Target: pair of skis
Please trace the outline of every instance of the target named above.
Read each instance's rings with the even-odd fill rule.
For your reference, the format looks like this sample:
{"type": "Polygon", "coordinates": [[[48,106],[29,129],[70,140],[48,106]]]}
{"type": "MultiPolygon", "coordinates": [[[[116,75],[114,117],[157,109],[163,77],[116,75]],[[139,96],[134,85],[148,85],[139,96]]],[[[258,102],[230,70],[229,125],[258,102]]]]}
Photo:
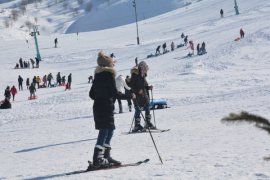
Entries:
{"type": "MultiPolygon", "coordinates": [[[[150,129],[151,133],[161,133],[166,132],[171,130],[169,129],[150,129]]],[[[132,134],[147,133],[148,131],[148,129],[143,129],[142,131],[138,131],[134,132],[130,131],[132,132],[124,132],[121,134],[127,134],[125,135],[132,134]]]]}
{"type": "Polygon", "coordinates": [[[120,168],[125,167],[138,166],[142,164],[144,164],[150,161],[148,160],[150,159],[147,159],[133,163],[130,163],[118,165],[112,165],[105,167],[98,167],[93,165],[92,162],[89,161],[89,166],[87,170],[80,170],[67,173],[65,174],[68,175],[80,174],[94,171],[103,170],[108,170],[120,168]]]}

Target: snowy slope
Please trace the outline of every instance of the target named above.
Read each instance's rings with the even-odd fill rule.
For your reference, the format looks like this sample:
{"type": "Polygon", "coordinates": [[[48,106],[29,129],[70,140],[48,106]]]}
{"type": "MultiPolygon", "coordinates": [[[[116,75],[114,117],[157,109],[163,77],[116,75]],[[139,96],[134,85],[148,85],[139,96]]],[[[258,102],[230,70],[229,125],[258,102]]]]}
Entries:
{"type": "MultiPolygon", "coordinates": [[[[48,35],[52,33],[72,33],[83,32],[115,27],[135,22],[135,15],[131,0],[81,0],[81,2],[76,0],[19,0],[3,1],[0,1],[0,25],[1,39],[8,39],[12,38],[21,39],[26,39],[29,33],[29,29],[26,24],[26,22],[39,25],[39,30],[41,34],[48,35]],[[11,15],[14,10],[18,12],[18,19],[14,21],[11,15]],[[21,11],[24,7],[21,3],[25,1],[29,3],[25,7],[25,12],[21,11]]],[[[187,6],[198,0],[141,0],[137,0],[138,20],[147,19],[160,14],[171,11],[180,7],[187,6]]]]}
{"type": "Polygon", "coordinates": [[[56,34],[39,36],[40,50],[43,58],[40,69],[12,69],[19,58],[27,59],[35,55],[33,38],[29,38],[30,48],[28,49],[24,40],[7,39],[0,42],[0,88],[3,92],[7,85],[17,85],[17,78],[20,74],[24,79],[38,75],[42,76],[51,72],[55,76],[58,71],[64,75],[73,74],[72,91],[64,91],[63,87],[40,89],[36,92],[40,99],[28,101],[29,92],[26,90],[19,92],[11,110],[0,110],[0,179],[140,179],[214,179],[252,180],[270,179],[269,162],[263,160],[264,156],[269,156],[269,135],[247,124],[228,126],[221,123],[220,119],[229,113],[244,110],[269,118],[270,80],[269,72],[270,62],[270,22],[270,0],[238,0],[241,15],[235,16],[232,1],[218,0],[203,0],[182,8],[139,22],[141,45],[136,46],[136,31],[134,23],[106,30],[80,33],[78,37],[74,34],[56,34]],[[119,74],[128,75],[136,57],[147,62],[150,68],[148,80],[154,87],[154,98],[167,100],[171,108],[155,111],[157,126],[162,129],[171,128],[169,132],[152,134],[165,164],[161,165],[150,138],[149,134],[122,135],[129,130],[133,114],[128,112],[126,102],[123,103],[125,113],[115,115],[116,129],[112,142],[113,157],[125,163],[150,158],[150,162],[142,166],[95,172],[67,177],[63,174],[67,172],[86,168],[87,160],[91,160],[97,134],[94,128],[92,108],[93,101],[89,99],[88,94],[91,85],[87,83],[87,77],[93,74],[96,63],[97,52],[102,50],[108,54],[114,52],[117,60],[116,68],[119,74]],[[184,58],[190,50],[184,47],[158,57],[146,59],[147,55],[155,52],[156,46],[165,42],[169,45],[172,40],[177,44],[182,43],[180,36],[183,31],[197,44],[206,41],[207,55],[184,58]],[[234,41],[241,27],[246,31],[246,37],[238,42],[234,41]],[[53,40],[57,36],[59,40],[59,48],[53,48],[53,40]],[[219,16],[220,7],[224,9],[225,16],[222,20],[219,16]]]}

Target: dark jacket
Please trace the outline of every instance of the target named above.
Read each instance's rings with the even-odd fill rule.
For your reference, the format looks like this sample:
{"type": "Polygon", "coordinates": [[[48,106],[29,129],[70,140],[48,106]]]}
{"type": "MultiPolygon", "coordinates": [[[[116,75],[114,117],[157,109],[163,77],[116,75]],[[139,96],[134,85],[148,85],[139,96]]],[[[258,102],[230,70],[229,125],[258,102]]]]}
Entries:
{"type": "Polygon", "coordinates": [[[148,105],[149,105],[150,101],[149,94],[148,90],[149,90],[148,82],[146,80],[144,76],[143,78],[140,74],[138,69],[134,68],[132,71],[131,79],[130,84],[131,89],[134,94],[135,92],[137,103],[136,101],[134,102],[140,106],[138,107],[144,107],[148,105]],[[140,89],[141,90],[144,92],[141,94],[139,94],[140,89]]]}
{"type": "Polygon", "coordinates": [[[20,75],[18,78],[18,83],[21,84],[23,83],[23,79],[20,75]]]}
{"type": "Polygon", "coordinates": [[[68,76],[68,83],[71,83],[72,81],[72,75],[70,73],[68,76]]]}
{"type": "Polygon", "coordinates": [[[7,89],[7,87],[4,94],[5,98],[10,99],[11,97],[10,89],[7,89]]]}
{"type": "Polygon", "coordinates": [[[99,130],[107,128],[108,129],[115,129],[114,119],[114,115],[113,111],[114,109],[114,105],[113,101],[116,96],[117,96],[117,92],[115,80],[115,76],[116,72],[113,68],[105,67],[99,67],[99,65],[96,69],[93,84],[89,93],[90,98],[94,100],[93,111],[95,124],[95,128],[99,130]]]}
{"type": "Polygon", "coordinates": [[[31,84],[31,86],[29,88],[30,93],[34,93],[36,90],[35,86],[33,85],[35,84],[31,84]]]}

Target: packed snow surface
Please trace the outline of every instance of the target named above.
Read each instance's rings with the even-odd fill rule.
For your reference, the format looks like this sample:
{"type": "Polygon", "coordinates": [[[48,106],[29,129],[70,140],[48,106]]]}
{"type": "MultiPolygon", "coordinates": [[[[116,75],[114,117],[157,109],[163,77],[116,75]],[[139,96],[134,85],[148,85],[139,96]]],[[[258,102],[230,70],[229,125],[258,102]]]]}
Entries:
{"type": "MultiPolygon", "coordinates": [[[[3,38],[0,42],[0,88],[3,94],[6,86],[17,85],[18,74],[24,78],[24,90],[18,93],[10,110],[0,110],[0,180],[35,179],[157,179],[246,180],[263,180],[270,179],[269,162],[262,158],[270,155],[269,135],[249,124],[237,124],[228,126],[219,121],[231,112],[239,112],[243,110],[269,118],[270,98],[270,0],[238,0],[240,15],[235,16],[234,1],[222,0],[203,0],[194,2],[189,5],[139,22],[140,45],[136,45],[136,24],[134,23],[103,30],[76,34],[41,34],[38,38],[42,59],[39,69],[13,69],[21,56],[25,61],[35,56],[34,38],[29,37],[29,49],[24,39],[4,36],[10,31],[1,29],[3,38]],[[125,114],[115,114],[116,129],[112,141],[112,157],[125,163],[134,162],[148,158],[150,162],[137,167],[129,167],[112,170],[100,171],[70,176],[66,176],[65,173],[86,168],[92,157],[98,131],[94,129],[92,106],[93,102],[88,95],[91,85],[87,83],[89,75],[93,75],[96,64],[97,54],[101,49],[107,54],[114,53],[117,61],[116,66],[118,74],[128,75],[136,57],[141,61],[146,61],[150,68],[147,79],[149,83],[154,86],[153,93],[154,99],[162,99],[167,101],[170,108],[154,111],[156,126],[161,129],[171,129],[163,133],[152,133],[164,164],[161,164],[150,137],[148,133],[125,135],[130,129],[134,111],[128,112],[127,103],[123,102],[125,114]],[[29,93],[25,85],[26,78],[51,73],[55,76],[57,71],[66,76],[71,72],[73,77],[72,90],[66,91],[63,87],[37,89],[38,100],[27,100],[29,93]],[[190,58],[185,57],[191,51],[185,46],[163,55],[147,59],[147,55],[154,53],[157,46],[166,42],[169,50],[172,40],[176,45],[184,42],[180,36],[183,31],[195,44],[205,42],[207,54],[190,58]],[[234,41],[239,35],[240,28],[244,29],[246,37],[238,41],[234,41]],[[59,42],[58,48],[54,48],[53,40],[57,37],[59,42]],[[222,7],[224,11],[224,18],[220,18],[219,11],[222,7]]],[[[119,105],[115,103],[116,113],[119,105]]]]}

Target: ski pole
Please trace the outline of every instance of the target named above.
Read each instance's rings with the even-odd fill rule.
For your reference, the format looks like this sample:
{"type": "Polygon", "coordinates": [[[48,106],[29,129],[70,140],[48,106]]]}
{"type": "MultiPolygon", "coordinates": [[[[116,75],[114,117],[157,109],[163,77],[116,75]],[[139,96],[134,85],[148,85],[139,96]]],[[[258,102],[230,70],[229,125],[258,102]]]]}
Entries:
{"type": "Polygon", "coordinates": [[[155,108],[153,100],[153,92],[151,88],[152,103],[153,105],[152,109],[153,107],[153,115],[154,119],[155,127],[157,127],[156,124],[155,115],[154,110],[155,108]]]}
{"type": "MultiPolygon", "coordinates": [[[[163,164],[163,162],[158,150],[155,142],[151,132],[150,127],[147,128],[153,143],[156,151],[162,164],[163,164]]],[[[136,105],[139,110],[141,115],[143,118],[145,122],[146,123],[147,123],[145,118],[138,104],[137,99],[135,99],[136,101],[136,105]]]]}
{"type": "Polygon", "coordinates": [[[131,125],[129,132],[130,134],[132,132],[132,128],[135,118],[135,117],[134,115],[131,125]]]}
{"type": "MultiPolygon", "coordinates": [[[[161,157],[159,153],[156,145],[153,137],[149,126],[148,128],[147,128],[153,143],[157,153],[162,164],[163,164],[162,158],[161,157]]],[[[147,123],[144,116],[143,115],[142,111],[140,111],[141,114],[145,122],[147,123]]]]}

